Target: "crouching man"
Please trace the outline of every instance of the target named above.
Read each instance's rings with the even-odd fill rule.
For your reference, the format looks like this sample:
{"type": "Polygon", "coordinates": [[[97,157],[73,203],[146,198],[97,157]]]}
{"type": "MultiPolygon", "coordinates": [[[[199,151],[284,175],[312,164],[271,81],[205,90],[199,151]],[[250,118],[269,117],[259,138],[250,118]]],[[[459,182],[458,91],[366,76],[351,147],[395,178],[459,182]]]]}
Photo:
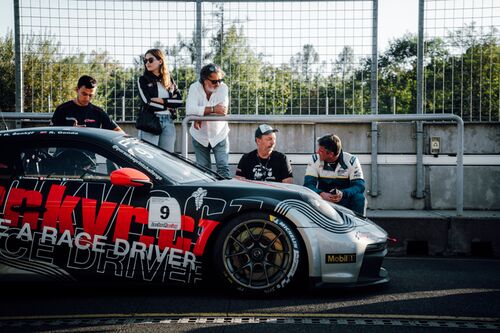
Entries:
{"type": "Polygon", "coordinates": [[[323,199],[346,207],[362,215],[365,215],[366,207],[366,199],[364,195],[365,189],[365,182],[363,178],[363,174],[359,160],[356,156],[343,151],[340,138],[336,135],[332,134],[328,134],[318,139],[318,149],[309,162],[306,171],[304,181],[304,185],[319,194],[323,199]]]}

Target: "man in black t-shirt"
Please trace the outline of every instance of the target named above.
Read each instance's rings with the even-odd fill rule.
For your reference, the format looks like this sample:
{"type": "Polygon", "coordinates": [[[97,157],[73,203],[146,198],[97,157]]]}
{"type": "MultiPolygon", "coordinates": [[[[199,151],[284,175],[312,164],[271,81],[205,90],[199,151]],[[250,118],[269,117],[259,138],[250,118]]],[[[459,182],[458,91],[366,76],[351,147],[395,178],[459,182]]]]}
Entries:
{"type": "Polygon", "coordinates": [[[78,93],[76,98],[62,104],[57,107],[52,117],[51,124],[57,126],[67,126],[88,127],[108,129],[108,130],[123,131],[101,108],[90,103],[96,92],[97,88],[97,83],[95,79],[89,76],[85,75],[78,80],[76,91],[78,93]]]}
{"type": "Polygon", "coordinates": [[[255,141],[257,145],[257,149],[249,153],[243,155],[236,169],[236,178],[243,179],[280,182],[289,183],[293,183],[293,177],[291,165],[285,154],[273,150],[276,143],[276,134],[277,130],[266,124],[260,124],[255,133],[255,141]]]}

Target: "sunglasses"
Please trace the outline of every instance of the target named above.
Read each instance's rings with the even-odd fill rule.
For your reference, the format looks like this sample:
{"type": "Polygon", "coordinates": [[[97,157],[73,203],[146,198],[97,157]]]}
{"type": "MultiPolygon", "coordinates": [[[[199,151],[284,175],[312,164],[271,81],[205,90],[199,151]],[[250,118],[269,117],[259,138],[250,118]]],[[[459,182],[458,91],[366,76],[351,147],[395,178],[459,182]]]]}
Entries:
{"type": "Polygon", "coordinates": [[[144,64],[145,64],[149,63],[147,62],[152,63],[157,60],[156,58],[152,57],[148,58],[144,58],[143,60],[144,64]]]}
{"type": "Polygon", "coordinates": [[[216,85],[214,84],[219,84],[224,81],[223,80],[223,79],[214,80],[206,79],[209,81],[213,84],[216,85]]]}

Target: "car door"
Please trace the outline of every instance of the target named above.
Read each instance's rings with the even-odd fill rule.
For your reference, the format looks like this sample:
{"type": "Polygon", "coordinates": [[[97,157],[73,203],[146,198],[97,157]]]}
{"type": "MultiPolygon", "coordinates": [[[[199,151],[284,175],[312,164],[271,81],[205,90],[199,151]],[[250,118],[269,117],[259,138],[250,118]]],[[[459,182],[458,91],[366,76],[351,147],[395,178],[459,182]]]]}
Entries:
{"type": "Polygon", "coordinates": [[[111,182],[111,173],[130,164],[98,146],[79,142],[50,140],[12,144],[0,160],[0,264],[13,265],[20,271],[42,278],[80,280],[95,274],[102,277],[133,277],[135,268],[133,260],[123,254],[132,250],[130,238],[143,236],[142,227],[148,222],[146,205],[149,198],[149,189],[131,186],[114,186],[111,182]]]}

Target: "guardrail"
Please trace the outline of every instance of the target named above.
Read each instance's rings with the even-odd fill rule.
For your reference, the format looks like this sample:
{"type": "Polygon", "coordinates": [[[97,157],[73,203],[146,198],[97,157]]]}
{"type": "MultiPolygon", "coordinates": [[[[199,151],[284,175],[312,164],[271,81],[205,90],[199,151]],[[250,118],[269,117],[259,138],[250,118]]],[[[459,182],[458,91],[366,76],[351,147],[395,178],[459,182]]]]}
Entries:
{"type": "Polygon", "coordinates": [[[50,120],[52,117],[53,113],[45,113],[23,112],[0,112],[0,119],[7,119],[24,120],[22,119],[31,120],[35,119],[50,120]]]}
{"type": "MultiPolygon", "coordinates": [[[[188,124],[196,120],[258,123],[262,122],[271,123],[296,123],[305,124],[334,123],[366,123],[389,122],[437,121],[453,121],[457,123],[457,137],[456,194],[456,210],[457,216],[463,215],[463,206],[464,202],[463,197],[463,156],[464,134],[464,125],[463,121],[459,116],[450,114],[424,114],[420,115],[352,115],[304,116],[276,116],[240,115],[214,116],[186,116],[182,122],[182,155],[188,157],[188,124]]],[[[0,112],[0,119],[31,120],[35,119],[42,120],[46,120],[51,119],[53,113],[26,113],[0,112]]]]}
{"type": "Polygon", "coordinates": [[[463,215],[463,206],[464,202],[463,195],[463,156],[464,134],[464,125],[463,121],[459,116],[450,114],[424,114],[420,115],[351,115],[305,116],[278,116],[272,115],[268,116],[248,115],[207,116],[186,116],[182,122],[182,155],[188,157],[188,124],[193,121],[199,120],[206,121],[218,121],[259,123],[261,122],[272,123],[295,123],[308,124],[331,123],[361,123],[394,122],[433,121],[453,121],[457,123],[457,154],[456,177],[456,210],[457,216],[463,215]]]}

